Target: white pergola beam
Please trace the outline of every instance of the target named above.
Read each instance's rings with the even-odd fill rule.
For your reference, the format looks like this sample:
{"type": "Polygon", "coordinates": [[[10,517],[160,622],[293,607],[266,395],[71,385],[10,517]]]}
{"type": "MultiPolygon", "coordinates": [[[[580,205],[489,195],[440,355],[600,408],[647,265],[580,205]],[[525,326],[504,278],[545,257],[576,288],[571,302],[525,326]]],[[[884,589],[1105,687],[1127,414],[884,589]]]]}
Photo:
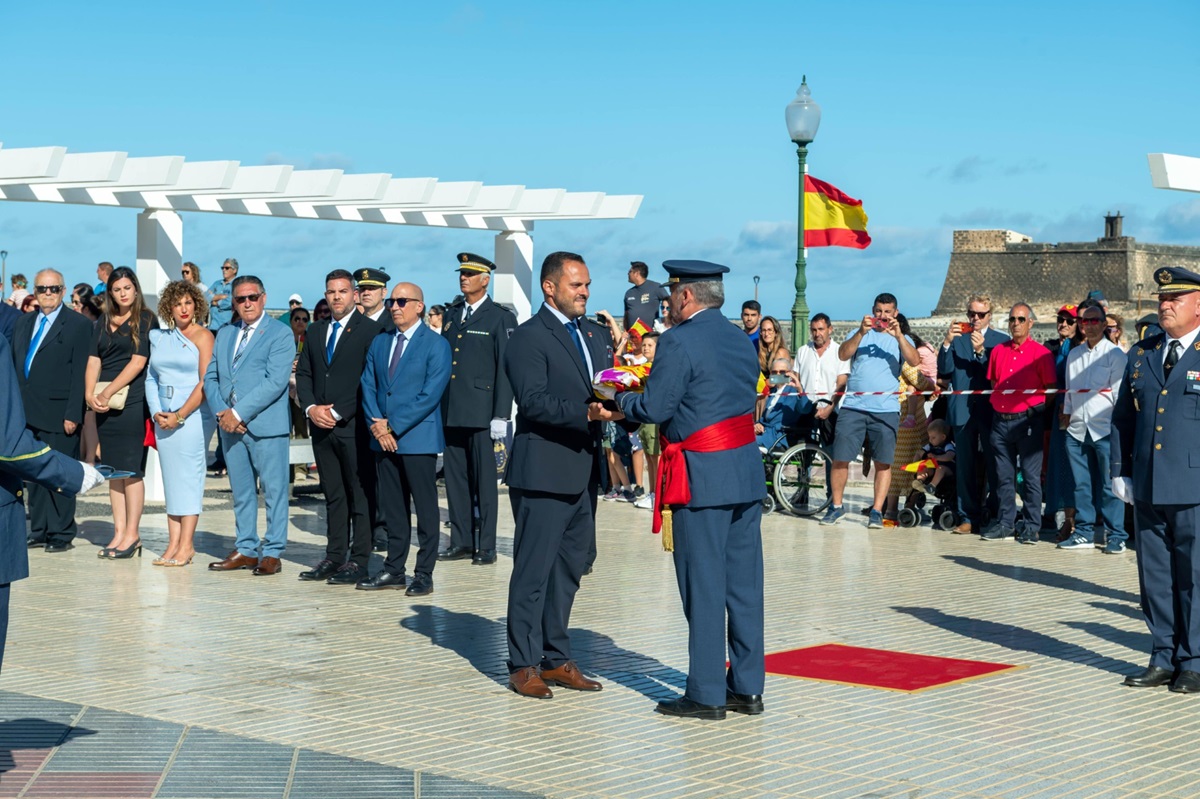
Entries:
{"type": "Polygon", "coordinates": [[[12,179],[27,180],[52,177],[58,173],[66,153],[66,148],[59,147],[0,149],[0,181],[12,179]]]}
{"type": "Polygon", "coordinates": [[[1200,158],[1160,153],[1147,154],[1153,186],[1156,188],[1196,192],[1200,192],[1200,158]]]}

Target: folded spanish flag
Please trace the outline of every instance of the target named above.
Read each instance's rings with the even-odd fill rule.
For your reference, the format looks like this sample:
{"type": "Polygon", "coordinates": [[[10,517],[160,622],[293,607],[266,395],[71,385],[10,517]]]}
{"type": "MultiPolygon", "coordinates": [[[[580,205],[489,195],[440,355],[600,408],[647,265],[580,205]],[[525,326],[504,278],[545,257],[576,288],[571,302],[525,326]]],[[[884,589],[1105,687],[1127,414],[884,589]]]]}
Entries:
{"type": "Polygon", "coordinates": [[[847,195],[832,185],[805,175],[805,222],[804,243],[806,247],[840,246],[864,249],[872,242],[867,232],[867,216],[862,207],[862,202],[847,195]]]}

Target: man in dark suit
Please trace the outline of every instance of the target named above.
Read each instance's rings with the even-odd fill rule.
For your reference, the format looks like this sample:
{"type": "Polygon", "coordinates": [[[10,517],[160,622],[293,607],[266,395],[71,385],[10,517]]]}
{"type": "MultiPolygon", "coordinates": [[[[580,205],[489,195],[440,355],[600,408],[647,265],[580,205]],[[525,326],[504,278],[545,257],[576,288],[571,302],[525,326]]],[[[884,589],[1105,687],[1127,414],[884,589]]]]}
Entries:
{"type": "MultiPolygon", "coordinates": [[[[372,529],[373,547],[375,551],[385,551],[387,544],[387,529],[386,520],[379,501],[376,461],[370,446],[369,421],[362,426],[359,451],[360,461],[360,480],[365,496],[372,529]]],[[[354,272],[358,312],[377,324],[383,332],[394,333],[394,325],[384,301],[387,296],[387,285],[391,279],[390,275],[382,270],[362,267],[354,272]]]]}
{"type": "Polygon", "coordinates": [[[631,422],[659,424],[664,444],[656,496],[655,531],[662,530],[664,547],[673,550],[677,579],[689,630],[689,672],[684,696],[657,704],[657,713],[705,719],[724,719],[728,710],[751,715],[762,713],[765,672],[763,561],[761,538],[762,501],[766,494],[753,424],[759,366],[755,346],[719,313],[725,297],[722,276],[729,268],[704,261],[666,261],[673,326],[662,335],[644,393],[625,392],[616,397],[621,410],[631,422]]]}
{"type": "MultiPolygon", "coordinates": [[[[14,327],[14,363],[28,427],[35,436],[55,450],[76,460],[80,454],[80,433],[84,412],[84,377],[93,330],[92,322],[63,304],[66,293],[63,276],[55,270],[47,269],[36,274],[34,290],[39,306],[39,313],[23,314],[14,327]]],[[[27,541],[29,547],[43,546],[46,553],[64,552],[75,547],[72,542],[77,533],[74,497],[31,482],[27,489],[30,513],[30,531],[27,541]]]]}
{"type": "Polygon", "coordinates": [[[571,658],[568,625],[571,608],[595,543],[595,516],[601,464],[601,422],[616,419],[596,401],[592,387],[593,374],[612,362],[612,339],[607,329],[585,318],[590,281],[588,269],[580,255],[558,251],[547,256],[541,268],[540,282],[545,301],[538,313],[515,330],[504,359],[504,369],[515,393],[518,411],[514,439],[506,476],[515,523],[514,560],[507,607],[509,688],[523,697],[552,698],[551,684],[584,691],[601,690],[601,684],[582,675],[571,658]]]}
{"type": "Polygon", "coordinates": [[[1200,693],[1200,588],[1194,579],[1200,567],[1200,371],[1200,274],[1181,268],[1162,268],[1153,275],[1158,287],[1161,332],[1138,342],[1129,353],[1124,378],[1112,419],[1110,459],[1114,494],[1134,507],[1138,572],[1142,610],[1151,635],[1150,663],[1145,672],[1125,678],[1124,684],[1133,687],[1153,687],[1171,683],[1172,692],[1200,693]]]}
{"type": "Polygon", "coordinates": [[[425,308],[422,289],[412,283],[397,283],[387,303],[396,332],[374,337],[361,378],[364,423],[369,424],[376,456],[381,500],[388,528],[387,557],[383,568],[375,577],[358,582],[358,590],[400,589],[406,587],[405,568],[411,540],[411,513],[416,510],[419,549],[412,580],[405,589],[408,596],[424,596],[433,592],[432,572],[436,563],[440,516],[436,483],[436,454],[444,448],[440,401],[450,377],[452,358],[449,343],[422,323],[425,308]]]}
{"type": "Polygon", "coordinates": [[[299,573],[300,580],[325,582],[331,585],[354,585],[368,576],[367,565],[372,549],[372,532],[360,470],[359,446],[369,446],[365,433],[370,422],[364,422],[359,412],[361,397],[360,383],[368,349],[381,328],[355,309],[353,280],[349,271],[338,269],[327,274],[325,295],[333,318],[314,322],[308,330],[305,349],[300,354],[296,372],[297,395],[311,426],[313,448],[327,509],[327,542],[325,556],[312,570],[299,573]]]}
{"type": "Polygon", "coordinates": [[[513,400],[512,388],[502,366],[509,341],[518,322],[511,312],[494,304],[486,293],[494,263],[475,254],[459,252],[457,259],[462,302],[450,306],[445,316],[443,334],[453,349],[452,376],[441,405],[445,428],[444,474],[451,531],[449,548],[438,555],[441,560],[471,559],[476,566],[495,563],[496,520],[498,504],[494,442],[505,438],[513,400]],[[477,538],[475,534],[475,509],[479,513],[477,538]]]}
{"type": "Polygon", "coordinates": [[[12,355],[6,339],[0,336],[0,666],[2,666],[9,615],[10,584],[29,575],[27,551],[21,540],[24,535],[23,480],[27,485],[34,482],[56,492],[73,495],[88,490],[104,480],[93,466],[74,460],[36,439],[28,428],[17,383],[18,369],[13,368],[12,355]]]}
{"type": "MultiPolygon", "coordinates": [[[[993,414],[988,396],[953,395],[949,397],[947,421],[953,428],[957,457],[957,486],[959,526],[952,531],[957,534],[981,533],[986,497],[992,519],[996,517],[997,480],[993,457],[980,456],[981,448],[988,445],[993,414]],[[981,488],[985,474],[987,487],[981,488]]],[[[972,331],[962,334],[958,320],[951,323],[938,355],[938,376],[950,380],[952,390],[984,390],[992,387],[986,373],[992,348],[1009,340],[1008,336],[990,328],[993,301],[985,295],[973,295],[968,299],[966,312],[972,331]]]]}

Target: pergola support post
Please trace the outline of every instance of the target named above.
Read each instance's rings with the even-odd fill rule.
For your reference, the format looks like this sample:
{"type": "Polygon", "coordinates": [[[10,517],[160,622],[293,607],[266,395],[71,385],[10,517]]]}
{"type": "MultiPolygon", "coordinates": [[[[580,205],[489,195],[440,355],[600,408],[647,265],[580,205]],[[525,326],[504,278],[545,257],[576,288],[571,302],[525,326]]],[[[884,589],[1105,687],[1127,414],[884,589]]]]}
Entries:
{"type": "Polygon", "coordinates": [[[493,260],[497,268],[493,277],[494,285],[494,301],[511,307],[520,323],[529,319],[532,312],[533,287],[532,283],[533,261],[533,242],[529,232],[504,231],[495,237],[493,260]]]}

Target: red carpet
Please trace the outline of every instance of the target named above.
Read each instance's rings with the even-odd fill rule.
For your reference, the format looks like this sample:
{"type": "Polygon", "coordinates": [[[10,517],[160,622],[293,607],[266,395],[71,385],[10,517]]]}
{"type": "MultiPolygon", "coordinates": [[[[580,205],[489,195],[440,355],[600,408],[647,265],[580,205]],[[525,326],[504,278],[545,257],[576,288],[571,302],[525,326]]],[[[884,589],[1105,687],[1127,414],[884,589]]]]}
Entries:
{"type": "Polygon", "coordinates": [[[937,657],[835,644],[825,644],[769,654],[766,658],[766,672],[770,674],[906,692],[914,692],[977,678],[1022,667],[1011,665],[937,657]]]}

